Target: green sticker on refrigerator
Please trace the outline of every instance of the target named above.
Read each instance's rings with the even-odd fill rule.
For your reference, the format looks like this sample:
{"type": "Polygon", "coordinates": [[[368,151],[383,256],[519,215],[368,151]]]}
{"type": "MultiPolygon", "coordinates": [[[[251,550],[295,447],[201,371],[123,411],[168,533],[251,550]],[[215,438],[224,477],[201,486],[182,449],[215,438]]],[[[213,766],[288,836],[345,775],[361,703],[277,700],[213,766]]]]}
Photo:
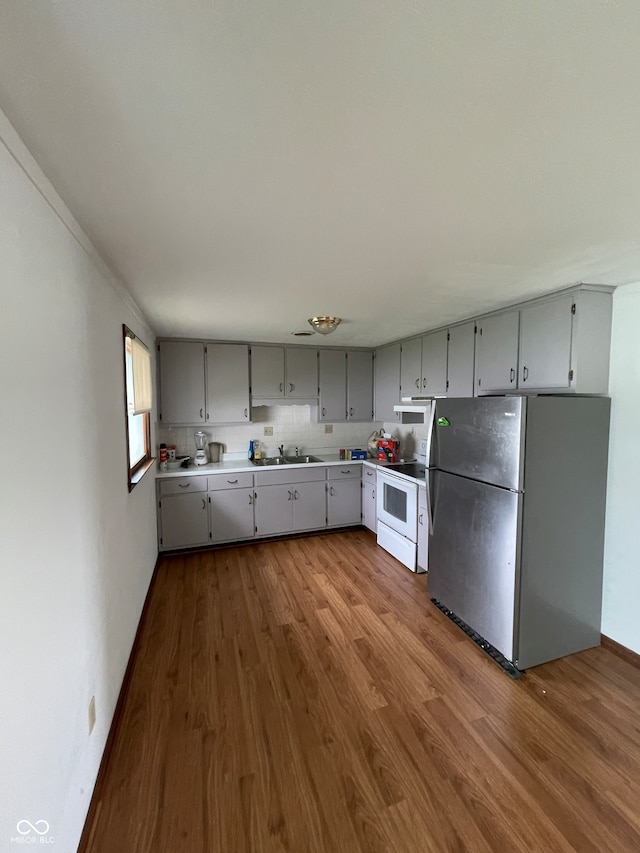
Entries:
{"type": "Polygon", "coordinates": [[[446,417],[439,417],[437,421],[437,425],[441,427],[446,427],[450,426],[450,422],[448,418],[446,417]]]}

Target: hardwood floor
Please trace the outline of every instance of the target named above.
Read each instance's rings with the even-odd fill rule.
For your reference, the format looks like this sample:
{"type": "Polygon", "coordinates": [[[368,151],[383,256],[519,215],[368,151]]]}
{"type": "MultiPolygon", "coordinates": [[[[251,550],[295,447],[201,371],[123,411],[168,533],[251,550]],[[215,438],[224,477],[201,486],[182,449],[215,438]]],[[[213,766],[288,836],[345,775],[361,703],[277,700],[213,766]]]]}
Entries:
{"type": "Polygon", "coordinates": [[[82,853],[270,853],[274,851],[321,853],[468,851],[484,853],[523,851],[640,851],[640,671],[603,647],[532,669],[514,682],[428,601],[424,576],[413,575],[378,547],[370,532],[354,531],[161,558],[120,722],[96,794],[81,846],[82,853]]]}

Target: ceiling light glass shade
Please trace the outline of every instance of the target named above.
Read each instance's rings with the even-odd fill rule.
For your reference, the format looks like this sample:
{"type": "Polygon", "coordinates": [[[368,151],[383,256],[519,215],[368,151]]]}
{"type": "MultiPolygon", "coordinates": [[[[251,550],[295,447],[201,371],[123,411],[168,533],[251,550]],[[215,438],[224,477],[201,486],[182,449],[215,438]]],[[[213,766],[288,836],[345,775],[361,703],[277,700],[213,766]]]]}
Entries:
{"type": "Polygon", "coordinates": [[[323,316],[321,317],[311,317],[308,321],[315,331],[323,335],[327,335],[335,331],[338,325],[342,322],[341,318],[328,316],[323,316]]]}

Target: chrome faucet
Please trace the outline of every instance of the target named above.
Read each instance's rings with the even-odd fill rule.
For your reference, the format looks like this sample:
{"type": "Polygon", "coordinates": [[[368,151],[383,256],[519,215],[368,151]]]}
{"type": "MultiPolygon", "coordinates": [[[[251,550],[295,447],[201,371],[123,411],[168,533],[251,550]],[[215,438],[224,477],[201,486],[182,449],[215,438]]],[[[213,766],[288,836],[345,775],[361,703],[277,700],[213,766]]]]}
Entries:
{"type": "Polygon", "coordinates": [[[284,455],[284,445],[279,445],[278,448],[280,457],[283,457],[284,455]]]}

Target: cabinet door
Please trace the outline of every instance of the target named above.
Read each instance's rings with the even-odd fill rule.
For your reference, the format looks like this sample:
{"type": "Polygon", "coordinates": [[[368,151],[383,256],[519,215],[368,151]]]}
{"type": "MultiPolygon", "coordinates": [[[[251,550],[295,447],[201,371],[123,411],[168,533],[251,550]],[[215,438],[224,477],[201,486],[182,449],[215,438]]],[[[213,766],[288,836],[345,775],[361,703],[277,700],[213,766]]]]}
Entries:
{"type": "Polygon", "coordinates": [[[163,341],[159,345],[160,412],[159,417],[162,424],[189,425],[202,424],[205,420],[205,371],[204,344],[195,342],[163,341]]]}
{"type": "Polygon", "coordinates": [[[362,517],[364,526],[375,532],[377,527],[376,492],[376,485],[377,475],[376,471],[363,465],[362,480],[362,517]]]}
{"type": "Polygon", "coordinates": [[[426,488],[419,487],[418,510],[418,526],[417,533],[418,537],[417,548],[417,563],[418,569],[427,570],[428,536],[428,513],[426,497],[426,488]]]}
{"type": "Polygon", "coordinates": [[[474,393],[474,362],[475,340],[475,321],[458,326],[452,327],[449,331],[447,369],[447,397],[472,397],[474,393]]]}
{"type": "Polygon", "coordinates": [[[283,397],[285,392],[284,378],[285,370],[284,347],[251,346],[251,392],[253,397],[274,398],[283,397]]]}
{"type": "Polygon", "coordinates": [[[320,350],[319,360],[320,414],[319,418],[321,422],[346,422],[346,355],[345,351],[320,350]]]}
{"type": "Polygon", "coordinates": [[[348,421],[373,421],[373,352],[348,352],[347,357],[347,403],[348,421]]]}
{"type": "Polygon", "coordinates": [[[208,496],[210,511],[211,542],[219,542],[245,539],[254,537],[254,488],[242,488],[213,491],[208,496]]]}
{"type": "Polygon", "coordinates": [[[286,484],[280,485],[259,486],[255,490],[256,495],[255,502],[255,526],[257,535],[272,535],[291,531],[292,523],[293,486],[286,484]]]}
{"type": "Polygon", "coordinates": [[[179,495],[163,496],[160,501],[161,544],[162,550],[202,545],[209,543],[209,524],[206,494],[202,492],[179,495]]]}
{"type": "Polygon", "coordinates": [[[326,524],[326,481],[321,481],[313,482],[292,484],[293,498],[292,507],[293,513],[292,530],[295,531],[325,528],[326,524]]]}
{"type": "Polygon", "coordinates": [[[374,417],[377,422],[399,422],[399,413],[394,411],[394,406],[400,402],[400,344],[376,350],[374,364],[374,417]]]}
{"type": "Polygon", "coordinates": [[[566,296],[552,301],[521,309],[520,315],[520,356],[519,387],[523,389],[569,388],[569,374],[571,364],[572,312],[573,296],[566,296]]]}
{"type": "Polygon", "coordinates": [[[519,312],[515,311],[486,318],[479,322],[476,338],[477,394],[484,394],[500,391],[514,390],[517,386],[519,312]]]}
{"type": "Polygon", "coordinates": [[[335,480],[328,482],[328,523],[329,527],[355,524],[360,524],[362,519],[361,478],[353,479],[335,480]]]}
{"type": "Polygon", "coordinates": [[[286,348],[286,376],[285,392],[288,398],[318,398],[318,350],[314,348],[286,348]]]}
{"type": "Polygon", "coordinates": [[[249,369],[248,346],[243,344],[207,344],[207,421],[212,424],[249,422],[249,369]]]}
{"type": "Polygon", "coordinates": [[[418,338],[403,343],[401,346],[401,370],[400,374],[401,382],[401,396],[406,397],[411,397],[421,394],[422,370],[422,340],[418,338]]]}
{"type": "Polygon", "coordinates": [[[424,336],[422,340],[422,378],[421,393],[428,396],[444,396],[446,392],[447,372],[447,329],[424,336]]]}

